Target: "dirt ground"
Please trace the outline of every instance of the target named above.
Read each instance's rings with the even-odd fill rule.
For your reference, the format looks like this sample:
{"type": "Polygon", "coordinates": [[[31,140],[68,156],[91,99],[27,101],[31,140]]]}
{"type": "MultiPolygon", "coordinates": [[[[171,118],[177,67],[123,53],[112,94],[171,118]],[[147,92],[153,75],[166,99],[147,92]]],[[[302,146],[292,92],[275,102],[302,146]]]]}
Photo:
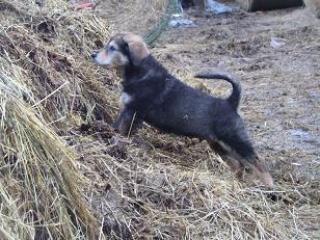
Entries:
{"type": "Polygon", "coordinates": [[[86,148],[85,162],[87,174],[97,183],[91,197],[93,207],[108,216],[118,219],[115,229],[120,229],[118,221],[123,221],[131,230],[135,239],[316,239],[320,234],[320,193],[319,189],[320,175],[320,112],[320,23],[305,9],[298,8],[286,10],[266,12],[247,13],[240,11],[222,15],[199,14],[190,10],[187,15],[198,26],[193,28],[172,28],[163,33],[152,50],[154,56],[179,78],[194,86],[219,96],[226,96],[230,90],[230,86],[223,82],[211,80],[195,80],[191,74],[203,69],[220,69],[232,72],[240,78],[243,91],[243,98],[240,111],[245,120],[257,151],[270,170],[275,180],[274,190],[255,187],[248,183],[239,183],[232,175],[221,159],[211,151],[206,143],[162,133],[147,126],[120,148],[119,144],[99,143],[101,147],[96,147],[97,142],[80,143],[86,148]],[[99,156],[96,152],[98,148],[103,150],[99,156]],[[89,155],[91,147],[95,155],[89,155]]]}
{"type": "MultiPolygon", "coordinates": [[[[222,81],[193,79],[192,74],[203,69],[220,69],[232,72],[240,78],[243,91],[243,97],[240,112],[245,120],[257,151],[261,158],[266,164],[275,180],[275,189],[260,188],[246,182],[239,183],[221,159],[203,142],[162,133],[153,128],[146,126],[131,138],[115,142],[111,133],[96,129],[72,138],[76,151],[81,157],[78,164],[84,175],[90,179],[93,184],[85,187],[84,191],[94,209],[102,215],[108,232],[114,232],[118,238],[128,239],[128,228],[136,239],[317,239],[320,235],[320,193],[319,189],[320,177],[320,110],[320,23],[306,10],[302,8],[286,10],[250,13],[239,11],[221,15],[200,14],[191,10],[186,14],[197,26],[193,28],[177,28],[169,29],[162,34],[152,51],[155,57],[178,77],[194,87],[198,87],[217,96],[226,96],[230,90],[230,86],[222,81]]],[[[119,82],[112,80],[111,106],[117,110],[119,82]]],[[[112,31],[123,30],[116,21],[112,31]]]]}
{"type": "MultiPolygon", "coordinates": [[[[195,87],[222,97],[228,95],[231,87],[223,81],[193,79],[192,74],[203,69],[220,69],[231,72],[240,78],[243,91],[240,113],[246,121],[248,129],[258,153],[269,169],[275,181],[274,189],[258,187],[247,182],[239,182],[219,157],[204,142],[162,133],[151,127],[146,126],[129,139],[120,139],[109,129],[84,127],[65,137],[78,155],[77,166],[89,181],[82,189],[92,208],[103,217],[104,232],[112,232],[116,239],[129,239],[130,231],[135,239],[317,239],[320,235],[320,136],[320,23],[305,9],[297,8],[287,10],[250,13],[239,11],[221,15],[200,14],[191,10],[186,14],[197,26],[193,28],[172,28],[164,32],[151,50],[155,57],[180,79],[195,87]]],[[[90,68],[102,72],[101,78],[109,79],[107,85],[109,101],[114,116],[118,109],[119,82],[93,63],[90,68]]],[[[130,30],[134,23],[128,20],[122,25],[120,21],[112,20],[111,31],[130,30]]],[[[95,14],[107,14],[102,6],[95,14]]],[[[144,28],[138,26],[138,33],[145,33],[144,28]]]]}
{"type": "MultiPolygon", "coordinates": [[[[174,28],[164,32],[153,50],[153,54],[166,66],[179,77],[193,86],[202,88],[214,95],[226,96],[230,88],[226,83],[212,80],[198,80],[191,78],[192,74],[202,69],[220,69],[229,71],[240,77],[243,90],[243,97],[240,112],[246,121],[257,151],[272,173],[276,186],[275,195],[267,197],[266,203],[273,205],[270,232],[262,234],[246,234],[217,227],[217,231],[211,229],[216,222],[212,220],[203,228],[198,226],[194,232],[183,235],[184,238],[201,239],[315,239],[319,236],[320,223],[320,193],[318,184],[320,179],[320,36],[320,23],[304,8],[293,9],[266,12],[246,13],[241,11],[220,15],[204,15],[189,11],[188,16],[198,26],[193,28],[174,28]]],[[[140,131],[139,136],[152,145],[156,153],[151,158],[152,166],[162,167],[162,172],[186,176],[191,173],[200,178],[205,189],[212,193],[213,198],[219,198],[219,203],[224,204],[218,192],[219,185],[232,180],[227,168],[213,156],[206,144],[166,135],[162,135],[152,128],[140,131]],[[209,162],[209,171],[201,167],[209,162]]],[[[239,199],[244,204],[251,204],[252,196],[239,199]]],[[[162,239],[175,239],[174,230],[162,239]]],[[[245,193],[256,191],[244,185],[245,193]]],[[[181,218],[190,219],[182,213],[181,218]]],[[[227,200],[225,204],[231,204],[227,200]]],[[[181,208],[187,207],[182,204],[181,208]]]]}
{"type": "Polygon", "coordinates": [[[216,15],[189,10],[185,15],[197,25],[192,28],[170,28],[164,31],[151,50],[154,56],[176,76],[188,84],[217,96],[226,97],[230,92],[230,85],[222,81],[193,79],[193,74],[201,70],[216,69],[228,71],[239,77],[243,92],[240,113],[245,120],[257,152],[270,171],[276,183],[273,189],[251,183],[246,173],[244,181],[237,180],[224,161],[203,141],[163,133],[147,125],[129,137],[120,136],[110,126],[119,111],[120,80],[115,72],[94,64],[90,56],[93,50],[100,48],[110,35],[123,30],[136,32],[144,36],[162,19],[168,0],[100,1],[96,8],[75,12],[64,1],[48,0],[47,5],[39,8],[33,1],[0,1],[0,113],[1,117],[0,132],[3,136],[0,146],[0,238],[6,234],[8,239],[187,239],[194,240],[301,239],[319,239],[320,233],[320,65],[320,21],[305,9],[299,8],[277,11],[248,13],[238,10],[228,14],[216,15]]]}
{"type": "Polygon", "coordinates": [[[164,32],[152,50],[155,57],[181,79],[194,86],[219,96],[226,96],[230,90],[230,86],[220,81],[205,81],[192,78],[192,74],[203,69],[221,69],[232,72],[240,78],[243,91],[243,98],[240,111],[245,120],[257,151],[270,170],[275,182],[274,190],[257,188],[245,183],[240,185],[220,159],[211,151],[206,143],[162,133],[147,126],[129,140],[129,144],[120,149],[118,145],[109,145],[105,148],[108,155],[104,157],[104,161],[97,164],[98,158],[87,156],[85,164],[91,166],[94,174],[106,165],[108,170],[100,170],[101,177],[94,180],[99,183],[93,198],[93,207],[124,222],[132,231],[135,239],[316,239],[320,234],[320,193],[319,189],[320,173],[320,71],[320,23],[305,9],[298,8],[286,10],[250,13],[238,11],[229,14],[217,15],[200,14],[189,11],[188,16],[198,26],[193,28],[173,28],[164,32]]]}

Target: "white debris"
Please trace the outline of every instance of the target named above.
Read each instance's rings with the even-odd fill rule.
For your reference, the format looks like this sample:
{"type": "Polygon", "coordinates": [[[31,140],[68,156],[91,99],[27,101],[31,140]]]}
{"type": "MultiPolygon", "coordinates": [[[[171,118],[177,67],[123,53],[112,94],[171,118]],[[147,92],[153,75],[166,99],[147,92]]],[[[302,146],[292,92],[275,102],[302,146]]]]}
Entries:
{"type": "Polygon", "coordinates": [[[206,4],[207,11],[214,12],[212,13],[219,14],[231,12],[234,10],[232,7],[226,5],[213,0],[207,0],[207,6],[206,4]]]}
{"type": "Polygon", "coordinates": [[[177,12],[173,14],[172,13],[171,19],[169,23],[169,27],[175,28],[182,27],[196,27],[196,26],[193,21],[184,17],[184,14],[182,6],[180,0],[178,3],[177,12]]]}
{"type": "Polygon", "coordinates": [[[276,49],[280,48],[286,44],[286,40],[282,38],[272,37],[271,36],[270,46],[276,49]]]}
{"type": "Polygon", "coordinates": [[[170,20],[169,25],[169,26],[174,28],[181,27],[196,27],[196,26],[192,20],[187,19],[180,17],[182,18],[174,18],[170,20]]]}

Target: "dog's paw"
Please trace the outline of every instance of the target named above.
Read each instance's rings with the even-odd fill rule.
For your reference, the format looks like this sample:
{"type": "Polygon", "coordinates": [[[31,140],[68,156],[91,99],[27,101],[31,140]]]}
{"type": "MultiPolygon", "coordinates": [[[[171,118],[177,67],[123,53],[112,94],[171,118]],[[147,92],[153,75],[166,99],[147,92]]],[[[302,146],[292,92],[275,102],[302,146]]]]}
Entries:
{"type": "Polygon", "coordinates": [[[130,140],[128,138],[118,135],[113,136],[109,141],[111,146],[112,145],[122,146],[126,145],[130,143],[130,140]]]}
{"type": "Polygon", "coordinates": [[[118,122],[114,122],[111,126],[113,130],[118,131],[119,131],[119,123],[118,122]]]}

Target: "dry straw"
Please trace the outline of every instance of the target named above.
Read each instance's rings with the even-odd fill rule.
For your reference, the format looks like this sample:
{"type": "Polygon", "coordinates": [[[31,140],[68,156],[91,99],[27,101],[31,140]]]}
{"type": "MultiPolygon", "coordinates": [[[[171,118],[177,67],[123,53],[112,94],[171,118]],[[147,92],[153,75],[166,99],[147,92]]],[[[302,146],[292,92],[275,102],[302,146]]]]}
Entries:
{"type": "Polygon", "coordinates": [[[1,224],[0,233],[3,239],[78,239],[87,237],[95,240],[100,230],[100,223],[87,203],[80,187],[84,184],[85,179],[78,170],[75,161],[77,155],[56,132],[62,134],[69,130],[71,122],[81,116],[89,116],[89,109],[97,109],[97,105],[101,106],[99,110],[99,117],[110,122],[109,112],[106,107],[108,105],[102,83],[96,80],[94,72],[89,75],[87,71],[93,71],[81,63],[95,46],[95,41],[104,41],[108,36],[108,26],[96,17],[70,12],[65,1],[46,1],[46,8],[38,8],[33,1],[0,1],[0,15],[1,19],[0,38],[1,45],[0,49],[1,133],[1,224]]]}

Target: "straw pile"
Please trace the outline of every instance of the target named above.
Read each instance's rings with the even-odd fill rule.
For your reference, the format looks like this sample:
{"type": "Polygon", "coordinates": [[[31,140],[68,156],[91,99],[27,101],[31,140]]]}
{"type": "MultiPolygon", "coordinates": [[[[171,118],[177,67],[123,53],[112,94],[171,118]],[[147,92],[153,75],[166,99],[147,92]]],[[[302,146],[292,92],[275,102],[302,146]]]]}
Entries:
{"type": "Polygon", "coordinates": [[[150,30],[161,21],[161,18],[163,18],[169,2],[173,2],[177,0],[135,0],[131,1],[127,0],[123,1],[103,0],[104,1],[99,1],[95,12],[98,16],[107,18],[110,25],[111,31],[130,31],[142,35],[146,34],[150,30]]]}
{"type": "MultiPolygon", "coordinates": [[[[110,124],[118,109],[117,101],[119,85],[114,74],[91,64],[88,56],[92,50],[100,47],[110,34],[108,14],[102,14],[106,1],[97,6],[94,15],[91,11],[73,12],[64,1],[45,1],[45,7],[39,7],[32,1],[0,0],[0,130],[1,134],[0,157],[0,239],[209,239],[290,239],[294,238],[305,239],[318,236],[319,200],[316,181],[297,186],[284,183],[274,191],[242,185],[233,179],[223,162],[205,144],[192,139],[180,138],[162,134],[153,129],[147,127],[130,139],[122,138],[111,131],[110,124]],[[299,229],[304,221],[307,229],[299,229]]],[[[150,15],[158,15],[143,26],[152,25],[157,21],[166,1],[159,1],[157,6],[151,0],[147,8],[157,10],[150,15]]],[[[141,1],[130,1],[133,7],[141,1]]],[[[118,22],[109,14],[110,21],[118,22]]],[[[118,30],[116,23],[111,29],[118,30]]]]}
{"type": "MultiPolygon", "coordinates": [[[[97,74],[82,64],[91,49],[98,42],[104,41],[108,35],[108,27],[102,20],[91,16],[73,14],[68,11],[66,1],[47,1],[47,7],[42,9],[36,6],[34,1],[0,1],[0,41],[1,143],[0,151],[1,155],[1,224],[0,231],[1,239],[73,239],[87,237],[95,240],[99,227],[98,220],[90,209],[80,188],[85,180],[79,172],[74,162],[77,156],[74,150],[70,148],[64,139],[56,134],[65,135],[72,125],[76,125],[81,117],[85,119],[89,112],[99,111],[100,117],[107,121],[111,119],[107,108],[108,104],[102,84],[96,80],[97,74]]],[[[94,119],[98,115],[90,114],[94,119]]]]}

